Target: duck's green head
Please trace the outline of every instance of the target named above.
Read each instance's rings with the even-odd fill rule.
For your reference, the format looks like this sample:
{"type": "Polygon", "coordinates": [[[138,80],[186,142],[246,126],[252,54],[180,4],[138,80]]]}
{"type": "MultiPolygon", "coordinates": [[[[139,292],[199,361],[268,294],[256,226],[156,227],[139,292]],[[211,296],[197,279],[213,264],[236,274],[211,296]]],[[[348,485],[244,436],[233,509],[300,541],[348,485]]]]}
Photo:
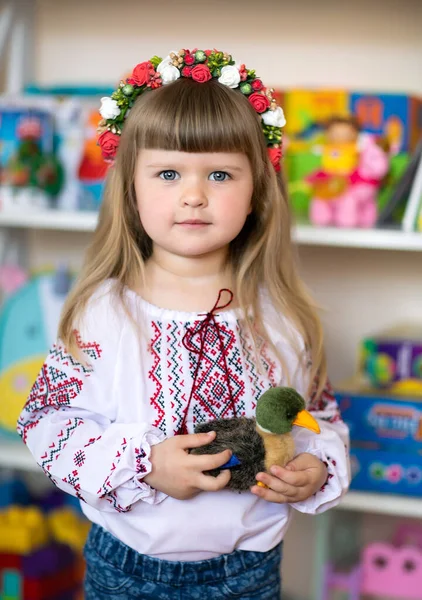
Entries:
{"type": "Polygon", "coordinates": [[[321,431],[317,422],[305,408],[305,402],[303,398],[297,391],[292,388],[286,387],[276,387],[268,390],[258,399],[256,410],[256,420],[259,427],[265,431],[275,434],[284,434],[290,432],[295,424],[304,427],[318,433],[321,431]]]}

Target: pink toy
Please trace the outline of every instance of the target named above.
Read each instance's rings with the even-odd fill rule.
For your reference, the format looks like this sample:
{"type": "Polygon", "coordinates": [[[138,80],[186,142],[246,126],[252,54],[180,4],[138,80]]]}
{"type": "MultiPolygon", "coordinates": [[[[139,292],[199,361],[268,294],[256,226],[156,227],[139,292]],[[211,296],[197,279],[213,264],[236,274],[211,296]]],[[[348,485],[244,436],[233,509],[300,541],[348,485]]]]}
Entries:
{"type": "MultiPolygon", "coordinates": [[[[369,228],[375,225],[377,217],[377,191],[381,181],[388,171],[389,163],[388,155],[378,146],[372,136],[365,136],[362,141],[357,168],[345,177],[346,183],[346,189],[341,193],[333,198],[326,198],[315,196],[311,199],[310,210],[310,219],[313,224],[319,226],[334,226],[348,228],[360,227],[369,228]]],[[[306,178],[309,183],[314,183],[324,176],[329,178],[331,174],[320,171],[306,178]]]]}
{"type": "Polygon", "coordinates": [[[324,575],[324,581],[322,595],[322,600],[330,600],[330,590],[341,590],[349,592],[349,600],[359,600],[361,594],[384,597],[399,600],[422,600],[422,526],[404,524],[397,528],[392,544],[378,542],[372,543],[365,547],[362,553],[361,562],[348,573],[336,572],[331,564],[327,565],[324,575]],[[417,543],[419,547],[415,545],[402,545],[410,542],[417,543]]]}

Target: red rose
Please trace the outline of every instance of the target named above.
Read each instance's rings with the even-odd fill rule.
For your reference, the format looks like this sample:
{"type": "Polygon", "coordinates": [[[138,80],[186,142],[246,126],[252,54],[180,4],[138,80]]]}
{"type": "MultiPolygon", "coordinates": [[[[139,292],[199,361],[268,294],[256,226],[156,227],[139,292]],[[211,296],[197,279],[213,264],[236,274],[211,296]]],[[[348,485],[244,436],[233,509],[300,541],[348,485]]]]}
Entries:
{"type": "Polygon", "coordinates": [[[191,76],[193,80],[200,83],[204,83],[208,81],[212,78],[211,72],[207,66],[203,64],[199,64],[194,67],[191,72],[191,76]]]}
{"type": "Polygon", "coordinates": [[[142,86],[148,83],[150,76],[150,71],[152,66],[150,62],[146,61],[137,65],[134,69],[132,73],[132,78],[137,86],[142,86]]]}
{"type": "Polygon", "coordinates": [[[280,165],[280,159],[281,161],[282,153],[281,148],[268,148],[267,150],[269,158],[276,172],[279,172],[281,168],[280,165]]]}
{"type": "Polygon", "coordinates": [[[130,77],[126,79],[126,83],[132,85],[136,85],[136,84],[135,80],[131,77],[130,77]]]}
{"type": "Polygon", "coordinates": [[[204,51],[204,52],[207,57],[211,55],[212,54],[212,50],[208,50],[210,49],[204,51]]]}
{"type": "Polygon", "coordinates": [[[189,66],[193,65],[195,61],[195,57],[191,54],[186,54],[184,57],[184,61],[185,65],[189,66]]]}
{"type": "Polygon", "coordinates": [[[181,73],[183,77],[187,78],[191,77],[192,69],[192,67],[188,66],[187,66],[182,69],[181,73]]]}
{"type": "Polygon", "coordinates": [[[107,130],[100,135],[98,139],[98,144],[101,148],[102,155],[105,161],[109,162],[114,160],[120,140],[120,136],[111,132],[107,130]]]}
{"type": "Polygon", "coordinates": [[[261,80],[260,79],[256,79],[251,82],[252,89],[255,91],[259,91],[262,90],[263,86],[263,84],[261,80]]]}
{"type": "Polygon", "coordinates": [[[254,108],[257,113],[262,113],[269,109],[270,105],[269,99],[263,94],[257,92],[250,95],[248,99],[254,108]]]}

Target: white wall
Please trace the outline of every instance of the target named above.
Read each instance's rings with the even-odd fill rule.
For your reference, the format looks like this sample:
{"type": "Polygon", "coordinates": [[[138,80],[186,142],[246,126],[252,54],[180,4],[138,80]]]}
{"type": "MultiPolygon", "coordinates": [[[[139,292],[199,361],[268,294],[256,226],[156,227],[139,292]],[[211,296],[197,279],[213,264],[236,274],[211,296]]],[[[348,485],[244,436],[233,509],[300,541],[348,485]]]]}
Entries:
{"type": "Polygon", "coordinates": [[[41,83],[70,82],[113,82],[136,64],[155,54],[163,56],[170,50],[177,50],[181,47],[215,47],[228,51],[250,68],[255,68],[266,84],[281,87],[301,84],[339,86],[372,89],[422,91],[422,37],[420,33],[422,18],[422,3],[418,0],[357,0],[340,2],[336,0],[269,0],[262,2],[251,0],[180,0],[176,1],[164,0],[145,1],[139,0],[39,0],[37,18],[37,77],[41,83]]]}
{"type": "MultiPolygon", "coordinates": [[[[377,90],[422,91],[422,0],[356,0],[352,2],[301,0],[294,1],[272,0],[265,2],[215,0],[204,2],[117,0],[39,0],[36,21],[36,79],[43,84],[74,83],[113,83],[136,64],[155,54],[162,55],[181,46],[217,47],[231,52],[235,58],[256,69],[266,84],[281,87],[305,84],[377,90]]],[[[351,375],[355,366],[357,345],[362,336],[407,316],[421,319],[422,274],[420,253],[407,253],[310,247],[301,249],[302,267],[305,279],[326,311],[324,315],[330,373],[335,381],[351,375]]],[[[315,521],[308,517],[299,517],[295,521],[288,537],[285,565],[286,591],[296,591],[304,600],[314,599],[306,574],[312,567],[311,552],[315,521]]],[[[88,234],[30,232],[32,264],[54,263],[65,257],[75,266],[79,264],[88,234]]]]}

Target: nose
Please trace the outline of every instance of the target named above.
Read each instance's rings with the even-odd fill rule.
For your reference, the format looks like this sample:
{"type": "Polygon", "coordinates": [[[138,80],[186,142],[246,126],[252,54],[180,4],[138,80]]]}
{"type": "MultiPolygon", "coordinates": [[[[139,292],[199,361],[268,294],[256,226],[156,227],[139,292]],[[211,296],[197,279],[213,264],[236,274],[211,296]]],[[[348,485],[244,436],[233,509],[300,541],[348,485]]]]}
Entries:
{"type": "Polygon", "coordinates": [[[200,182],[191,182],[184,185],[181,192],[180,202],[182,206],[197,208],[205,208],[208,204],[207,196],[204,188],[200,182]]]}

